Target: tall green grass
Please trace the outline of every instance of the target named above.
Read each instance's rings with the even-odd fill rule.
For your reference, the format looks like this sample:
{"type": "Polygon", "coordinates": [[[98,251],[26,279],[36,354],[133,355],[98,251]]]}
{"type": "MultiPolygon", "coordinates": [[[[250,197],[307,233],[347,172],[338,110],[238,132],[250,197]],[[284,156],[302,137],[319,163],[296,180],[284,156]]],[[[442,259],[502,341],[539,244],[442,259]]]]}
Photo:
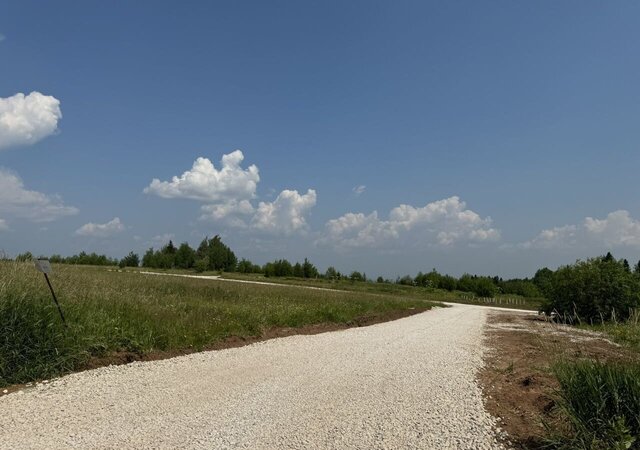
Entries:
{"type": "Polygon", "coordinates": [[[568,432],[562,435],[556,435],[552,442],[552,447],[578,449],[640,449],[640,363],[605,363],[589,360],[582,360],[575,362],[563,362],[555,364],[553,371],[560,384],[558,399],[558,406],[567,418],[570,425],[568,432]]]}
{"type": "Polygon", "coordinates": [[[640,310],[633,310],[627,320],[620,322],[615,320],[603,323],[599,325],[589,326],[588,328],[604,332],[612,337],[614,341],[630,348],[640,353],[640,310]]]}
{"type": "Polygon", "coordinates": [[[358,292],[326,292],[290,287],[249,285],[205,280],[143,275],[138,273],[109,271],[104,268],[56,265],[51,279],[65,313],[68,329],[63,327],[43,277],[28,263],[0,262],[0,385],[14,384],[51,377],[83,368],[91,358],[104,356],[114,352],[132,352],[141,355],[158,351],[199,350],[231,336],[249,337],[261,335],[264,330],[276,327],[294,327],[322,323],[346,323],[363,316],[380,316],[389,312],[413,308],[428,309],[432,303],[419,299],[390,295],[382,296],[358,292]]]}

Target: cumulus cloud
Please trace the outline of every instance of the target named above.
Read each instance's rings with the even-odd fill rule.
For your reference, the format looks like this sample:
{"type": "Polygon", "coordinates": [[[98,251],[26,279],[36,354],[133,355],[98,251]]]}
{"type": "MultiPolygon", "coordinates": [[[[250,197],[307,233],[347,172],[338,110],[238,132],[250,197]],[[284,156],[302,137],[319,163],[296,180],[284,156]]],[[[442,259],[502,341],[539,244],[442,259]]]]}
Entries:
{"type": "Polygon", "coordinates": [[[231,226],[242,228],[246,228],[247,224],[244,218],[251,215],[256,211],[248,200],[243,200],[239,201],[235,200],[231,200],[225,203],[204,205],[201,208],[202,215],[200,217],[201,220],[209,220],[224,223],[231,226]]]}
{"type": "Polygon", "coordinates": [[[109,222],[103,224],[91,223],[85,224],[76,230],[75,234],[80,236],[99,237],[108,237],[120,232],[126,228],[117,216],[109,222]]]}
{"type": "Polygon", "coordinates": [[[358,185],[353,188],[352,191],[356,196],[359,196],[366,191],[366,186],[364,185],[358,185]]]}
{"type": "Polygon", "coordinates": [[[545,249],[579,247],[590,247],[609,248],[627,246],[640,247],[640,221],[633,219],[627,210],[618,210],[608,214],[605,218],[601,219],[586,217],[581,225],[567,225],[544,230],[531,240],[519,244],[520,248],[531,249],[545,249]]]}
{"type": "Polygon", "coordinates": [[[247,200],[254,198],[257,185],[260,179],[258,169],[254,164],[243,170],[241,164],[244,159],[243,151],[237,150],[231,153],[223,155],[221,162],[221,169],[217,169],[209,159],[202,157],[197,158],[191,169],[183,173],[180,177],[174,176],[171,181],[161,181],[157,179],[153,179],[150,185],[144,189],[144,193],[157,195],[164,198],[184,198],[210,202],[223,202],[247,200]]]}
{"type": "Polygon", "coordinates": [[[256,208],[252,202],[256,196],[257,185],[260,180],[258,167],[251,165],[245,169],[240,165],[244,159],[243,151],[238,150],[222,156],[220,169],[215,168],[209,159],[201,157],[196,159],[191,169],[179,176],[174,176],[171,181],[162,181],[155,179],[143,191],[148,194],[154,194],[164,198],[183,198],[202,201],[200,219],[216,222],[230,227],[256,230],[280,234],[286,234],[307,229],[306,215],[316,202],[316,192],[310,189],[306,194],[300,194],[295,190],[283,190],[273,202],[260,202],[256,208]]]}
{"type": "Polygon", "coordinates": [[[520,247],[528,249],[529,248],[551,249],[568,247],[574,245],[576,242],[578,227],[574,225],[564,225],[566,226],[556,227],[549,229],[542,230],[536,237],[519,245],[520,247]]]}
{"type": "Polygon", "coordinates": [[[312,207],[316,204],[317,196],[315,190],[309,189],[306,194],[300,195],[297,190],[283,190],[273,202],[260,202],[251,222],[251,226],[256,229],[264,231],[288,234],[298,231],[305,231],[308,227],[306,216],[312,207]]]}
{"type": "Polygon", "coordinates": [[[318,242],[341,247],[381,247],[402,242],[415,246],[433,245],[448,246],[460,242],[475,243],[500,240],[500,231],[491,227],[491,217],[483,218],[473,211],[466,209],[466,205],[457,195],[449,198],[429,203],[422,208],[403,204],[391,210],[387,220],[380,219],[376,210],[368,215],[360,213],[349,213],[327,222],[324,236],[318,242]]]}
{"type": "Polygon", "coordinates": [[[78,213],[78,209],[74,207],[65,205],[60,197],[56,195],[49,195],[36,191],[26,189],[22,180],[17,174],[6,169],[0,167],[0,212],[15,217],[27,219],[36,222],[49,222],[65,216],[74,215],[78,213]]]}
{"type": "Polygon", "coordinates": [[[33,144],[50,135],[56,131],[58,123],[62,116],[60,108],[60,101],[54,97],[45,95],[34,91],[27,95],[19,93],[7,98],[0,98],[0,150],[10,147],[33,144]]]}

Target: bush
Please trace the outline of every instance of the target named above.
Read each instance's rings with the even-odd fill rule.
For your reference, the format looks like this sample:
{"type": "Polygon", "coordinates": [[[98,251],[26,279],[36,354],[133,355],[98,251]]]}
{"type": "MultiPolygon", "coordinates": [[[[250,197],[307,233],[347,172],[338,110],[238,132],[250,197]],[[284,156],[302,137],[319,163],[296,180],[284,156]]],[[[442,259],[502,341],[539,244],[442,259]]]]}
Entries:
{"type": "Polygon", "coordinates": [[[576,316],[581,320],[595,322],[599,322],[613,318],[624,319],[628,318],[632,310],[640,305],[640,277],[626,270],[623,263],[614,259],[609,256],[590,259],[586,261],[579,261],[572,265],[561,267],[554,273],[547,291],[548,301],[543,306],[543,310],[548,313],[556,311],[561,315],[576,316]]]}
{"type": "Polygon", "coordinates": [[[601,363],[589,360],[574,362],[564,362],[554,365],[553,370],[560,384],[558,404],[569,420],[571,429],[570,435],[560,439],[555,443],[566,448],[602,449],[640,449],[640,364],[601,363]]]}

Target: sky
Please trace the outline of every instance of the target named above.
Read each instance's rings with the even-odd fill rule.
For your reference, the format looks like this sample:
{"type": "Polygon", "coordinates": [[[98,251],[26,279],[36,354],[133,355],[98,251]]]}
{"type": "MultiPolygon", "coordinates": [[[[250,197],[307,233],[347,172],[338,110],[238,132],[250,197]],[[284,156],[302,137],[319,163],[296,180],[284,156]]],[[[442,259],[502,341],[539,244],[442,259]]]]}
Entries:
{"type": "Polygon", "coordinates": [[[277,258],[300,260],[307,257],[323,271],[329,264],[346,273],[353,270],[390,277],[434,269],[457,276],[465,272],[509,277],[531,277],[540,266],[554,267],[610,251],[635,263],[640,257],[640,200],[637,175],[640,168],[640,3],[581,1],[511,2],[336,1],[44,2],[13,0],[0,3],[0,249],[11,256],[28,250],[37,255],[69,255],[86,250],[118,257],[166,244],[169,239],[197,246],[204,237],[219,234],[237,255],[261,264],[277,258]]]}

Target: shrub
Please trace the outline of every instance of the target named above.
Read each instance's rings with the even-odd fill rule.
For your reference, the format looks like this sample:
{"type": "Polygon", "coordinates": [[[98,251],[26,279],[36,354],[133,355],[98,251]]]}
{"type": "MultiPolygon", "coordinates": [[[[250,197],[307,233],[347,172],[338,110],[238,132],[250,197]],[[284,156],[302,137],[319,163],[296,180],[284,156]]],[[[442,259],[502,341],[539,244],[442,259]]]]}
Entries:
{"type": "Polygon", "coordinates": [[[599,322],[615,317],[623,320],[628,318],[633,308],[637,308],[640,304],[640,277],[626,270],[622,262],[608,256],[576,262],[572,265],[561,267],[554,273],[547,291],[548,301],[542,307],[548,313],[555,311],[562,315],[577,316],[580,320],[599,322]]]}

